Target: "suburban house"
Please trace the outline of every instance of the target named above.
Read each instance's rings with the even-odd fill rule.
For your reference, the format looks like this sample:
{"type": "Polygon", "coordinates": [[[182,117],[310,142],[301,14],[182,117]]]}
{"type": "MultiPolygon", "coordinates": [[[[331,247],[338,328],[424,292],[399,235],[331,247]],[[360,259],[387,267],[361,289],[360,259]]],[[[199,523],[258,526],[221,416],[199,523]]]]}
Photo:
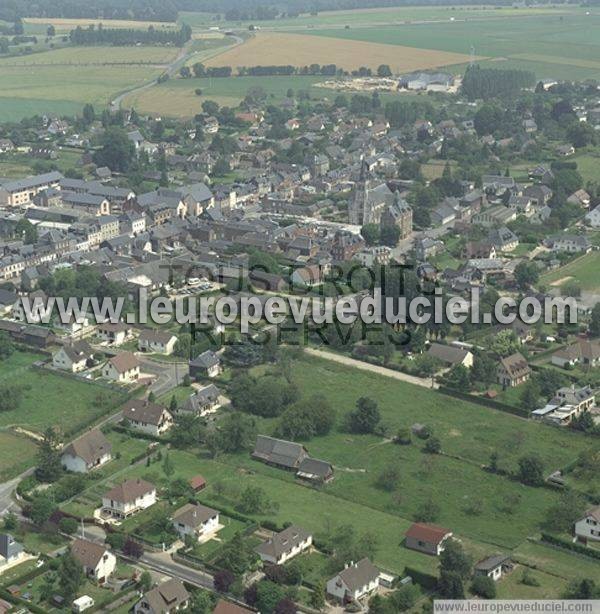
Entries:
{"type": "Polygon", "coordinates": [[[183,540],[188,535],[197,541],[210,534],[217,532],[220,527],[219,522],[219,512],[211,508],[198,504],[187,503],[176,511],[173,515],[172,521],[175,528],[183,540]]]}
{"type": "Polygon", "coordinates": [[[191,377],[196,378],[208,377],[210,378],[217,377],[222,371],[222,367],[220,359],[212,350],[207,350],[189,362],[189,372],[191,377]]]}
{"type": "Polygon", "coordinates": [[[191,597],[181,581],[173,578],[166,581],[156,587],[145,593],[133,608],[134,614],[170,614],[177,611],[186,609],[190,598],[191,597]]]}
{"type": "Polygon", "coordinates": [[[309,457],[303,459],[298,467],[296,477],[316,483],[326,483],[334,479],[334,471],[333,467],[329,462],[309,457]]]}
{"type": "Polygon", "coordinates": [[[93,358],[93,350],[87,342],[83,341],[79,341],[68,345],[65,345],[53,353],[52,362],[54,368],[68,371],[73,373],[80,372],[89,367],[93,358]]]}
{"type": "Polygon", "coordinates": [[[85,575],[94,579],[98,584],[103,584],[111,576],[115,569],[117,561],[115,555],[110,552],[104,545],[82,539],[76,539],[71,545],[71,553],[76,560],[82,565],[85,575]]]}
{"type": "Polygon", "coordinates": [[[446,366],[454,367],[452,366],[462,365],[468,368],[472,367],[473,363],[473,354],[468,350],[455,346],[433,343],[429,347],[428,354],[438,360],[446,366]]]}
{"type": "Polygon", "coordinates": [[[222,600],[224,599],[219,599],[212,613],[213,614],[253,614],[253,612],[248,609],[228,601],[222,600]]]}
{"type": "Polygon", "coordinates": [[[113,322],[104,322],[106,323],[98,324],[96,333],[102,341],[110,345],[118,346],[124,343],[132,334],[132,327],[122,322],[111,323],[113,322]]]}
{"type": "Polygon", "coordinates": [[[410,549],[416,550],[424,553],[439,556],[444,549],[446,540],[452,537],[452,532],[445,528],[430,524],[422,523],[413,523],[405,535],[405,546],[410,549]]]}
{"type": "Polygon", "coordinates": [[[346,565],[344,570],[337,574],[327,582],[326,588],[327,594],[333,597],[343,603],[355,602],[377,590],[379,586],[379,578],[380,572],[371,562],[367,557],[358,562],[346,565]]]}
{"type": "Polygon", "coordinates": [[[504,388],[517,386],[523,383],[529,379],[531,374],[531,370],[525,358],[518,351],[510,356],[500,359],[497,369],[497,377],[498,381],[504,388]]]}
{"type": "Polygon", "coordinates": [[[123,406],[122,413],[122,418],[128,422],[131,428],[154,436],[160,436],[169,430],[173,425],[173,418],[169,411],[163,406],[159,404],[151,402],[146,399],[131,399],[123,406]]]}
{"type": "Polygon", "coordinates": [[[5,566],[15,564],[24,557],[24,551],[22,545],[16,541],[14,539],[10,534],[4,533],[6,534],[0,534],[0,569],[5,566]]]}
{"type": "Polygon", "coordinates": [[[102,512],[116,518],[124,519],[134,514],[150,507],[156,502],[156,487],[152,484],[142,479],[129,479],[114,487],[104,494],[102,500],[102,512]]]}
{"type": "Polygon", "coordinates": [[[293,285],[304,287],[314,287],[322,284],[324,280],[322,269],[319,265],[309,265],[311,266],[302,267],[295,270],[292,274],[290,279],[293,285]]]}
{"type": "Polygon", "coordinates": [[[558,350],[552,354],[551,361],[553,365],[561,367],[574,366],[579,363],[584,365],[593,366],[598,366],[600,363],[600,342],[593,340],[579,339],[572,344],[558,350]]]}
{"type": "Polygon", "coordinates": [[[62,452],[61,461],[64,468],[68,471],[80,473],[85,473],[110,461],[112,457],[111,452],[113,447],[110,443],[99,429],[95,429],[86,433],[65,447],[62,452]]]}
{"type": "Polygon", "coordinates": [[[270,563],[276,565],[282,565],[297,555],[307,550],[312,546],[313,540],[313,535],[296,526],[290,526],[282,531],[273,535],[273,537],[257,546],[255,550],[263,562],[270,563]]]}
{"type": "Polygon", "coordinates": [[[177,408],[177,413],[187,413],[203,417],[210,414],[215,413],[220,406],[219,399],[220,395],[220,391],[213,383],[196,391],[188,397],[182,405],[177,408]]]}
{"type": "Polygon", "coordinates": [[[293,471],[297,471],[302,461],[309,456],[307,450],[303,445],[258,434],[255,448],[252,454],[252,458],[265,462],[265,463],[293,471]]]}
{"type": "Polygon", "coordinates": [[[140,363],[137,357],[132,352],[122,352],[109,359],[103,368],[102,373],[104,377],[120,383],[129,383],[135,381],[139,378],[140,370],[140,363]]]}
{"type": "Polygon", "coordinates": [[[512,563],[510,558],[506,555],[495,555],[486,558],[476,563],[474,567],[474,576],[486,576],[490,578],[494,581],[498,581],[502,576],[503,572],[508,571],[512,569],[512,563]]]}
{"type": "Polygon", "coordinates": [[[151,352],[169,355],[173,353],[175,345],[177,341],[177,337],[170,333],[161,331],[145,330],[139,334],[138,341],[138,349],[143,352],[151,352]]]}
{"type": "Polygon", "coordinates": [[[582,518],[575,523],[575,535],[578,541],[587,544],[588,541],[599,542],[600,540],[600,505],[591,508],[587,510],[582,518]]]}

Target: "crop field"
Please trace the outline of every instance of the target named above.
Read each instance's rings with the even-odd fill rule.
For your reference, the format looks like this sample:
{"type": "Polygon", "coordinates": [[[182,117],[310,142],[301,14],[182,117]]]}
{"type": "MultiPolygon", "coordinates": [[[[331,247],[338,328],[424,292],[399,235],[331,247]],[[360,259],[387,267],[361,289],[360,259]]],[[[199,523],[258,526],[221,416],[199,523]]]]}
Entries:
{"type": "MultiPolygon", "coordinates": [[[[453,22],[448,18],[427,20],[374,27],[365,21],[354,27],[341,29],[316,25],[306,32],[310,35],[387,44],[431,50],[468,54],[473,47],[476,55],[489,58],[478,63],[486,66],[511,67],[533,70],[538,77],[575,78],[591,78],[600,76],[600,42],[595,34],[600,24],[600,10],[590,11],[589,16],[580,8],[554,10],[548,9],[537,14],[497,11],[467,19],[460,18],[458,12],[453,22]],[[556,43],[560,44],[560,56],[556,52],[556,43]]],[[[454,70],[462,70],[464,66],[457,65],[454,70]]]]}
{"type": "Polygon", "coordinates": [[[592,292],[600,292],[600,277],[598,273],[600,266],[600,252],[594,251],[572,261],[556,270],[548,273],[541,277],[541,282],[547,285],[561,286],[567,283],[573,283],[579,286],[582,290],[592,292]]]}
{"type": "Polygon", "coordinates": [[[83,69],[75,65],[52,66],[44,65],[26,66],[7,66],[0,64],[0,112],[6,120],[16,120],[39,113],[73,114],[81,110],[84,104],[89,102],[100,107],[107,105],[117,92],[142,83],[160,74],[161,69],[148,66],[127,65],[123,66],[87,66],[83,69]]]}
{"type": "Polygon", "coordinates": [[[404,72],[420,69],[428,69],[451,64],[457,64],[469,60],[467,55],[453,52],[407,47],[396,44],[384,44],[376,38],[370,41],[365,41],[349,39],[345,40],[333,37],[309,37],[304,34],[291,34],[279,33],[259,33],[245,43],[213,58],[206,63],[210,66],[253,66],[277,64],[284,65],[303,66],[315,63],[322,64],[335,64],[348,70],[356,69],[362,65],[375,69],[381,64],[389,64],[394,72],[404,72]]]}
{"type": "Polygon", "coordinates": [[[65,47],[60,49],[50,50],[43,53],[35,53],[24,56],[10,57],[0,59],[0,69],[15,66],[63,65],[95,65],[102,66],[114,64],[166,64],[176,57],[178,50],[172,47],[144,46],[103,46],[99,47],[92,46],[88,47],[65,47]]]}
{"type": "Polygon", "coordinates": [[[172,79],[164,83],[126,97],[124,103],[126,107],[133,108],[142,113],[180,117],[191,117],[200,112],[203,100],[212,100],[223,106],[235,107],[239,104],[249,90],[254,87],[260,87],[275,100],[284,98],[289,87],[295,91],[310,88],[312,97],[329,96],[335,93],[330,90],[311,88],[315,84],[323,81],[323,77],[290,76],[292,77],[249,77],[172,79]],[[195,89],[203,90],[201,96],[196,95],[195,89]]]}

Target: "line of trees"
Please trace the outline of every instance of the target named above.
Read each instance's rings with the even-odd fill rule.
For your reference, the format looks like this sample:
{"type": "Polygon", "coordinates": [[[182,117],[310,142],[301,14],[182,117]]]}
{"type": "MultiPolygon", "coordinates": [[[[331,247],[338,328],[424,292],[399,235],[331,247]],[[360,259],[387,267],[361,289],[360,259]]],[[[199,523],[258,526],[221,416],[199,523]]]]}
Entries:
{"type": "Polygon", "coordinates": [[[500,96],[509,96],[517,94],[521,89],[533,86],[535,82],[535,76],[533,72],[529,71],[514,69],[498,69],[482,68],[477,64],[466,69],[462,84],[462,93],[472,100],[480,98],[485,99],[489,99],[500,96]]]}
{"type": "MultiPolygon", "coordinates": [[[[289,76],[293,75],[310,76],[346,76],[350,74],[354,76],[373,76],[373,70],[364,66],[350,72],[334,64],[322,65],[315,63],[310,65],[301,66],[285,65],[274,65],[240,66],[236,68],[238,76],[289,76]]],[[[189,67],[182,67],[181,76],[185,78],[191,77],[193,72],[194,77],[230,77],[233,73],[233,68],[229,66],[213,67],[207,67],[200,63],[195,63],[190,71],[189,67]]],[[[389,65],[380,65],[376,72],[377,76],[384,77],[393,75],[389,65]]]]}
{"type": "Polygon", "coordinates": [[[70,32],[70,40],[72,44],[84,46],[108,44],[113,45],[133,45],[138,44],[157,45],[165,45],[169,44],[181,47],[191,38],[191,27],[184,23],[179,30],[170,29],[158,30],[151,26],[146,30],[138,29],[128,29],[104,28],[100,23],[97,28],[92,25],[85,29],[80,26],[70,32]]]}

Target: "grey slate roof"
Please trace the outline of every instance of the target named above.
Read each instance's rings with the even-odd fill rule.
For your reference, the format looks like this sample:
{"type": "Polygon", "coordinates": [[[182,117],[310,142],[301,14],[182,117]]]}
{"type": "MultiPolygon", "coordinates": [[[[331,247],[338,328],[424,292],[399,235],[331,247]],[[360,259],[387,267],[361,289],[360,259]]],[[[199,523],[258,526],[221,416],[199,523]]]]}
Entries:
{"type": "Polygon", "coordinates": [[[270,539],[258,545],[254,550],[259,554],[263,554],[277,559],[282,555],[289,552],[309,538],[312,535],[305,530],[293,525],[276,534],[270,539]]]}
{"type": "Polygon", "coordinates": [[[297,468],[304,458],[308,456],[307,450],[300,444],[283,440],[277,439],[262,435],[258,435],[256,443],[255,449],[252,455],[254,458],[289,468],[297,468]]]}

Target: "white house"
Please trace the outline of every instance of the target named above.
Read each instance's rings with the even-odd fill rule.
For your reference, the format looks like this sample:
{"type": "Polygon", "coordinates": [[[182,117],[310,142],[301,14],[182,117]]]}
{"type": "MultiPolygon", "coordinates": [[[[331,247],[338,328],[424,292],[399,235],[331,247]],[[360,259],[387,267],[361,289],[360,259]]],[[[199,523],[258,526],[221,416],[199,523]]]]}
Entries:
{"type": "Polygon", "coordinates": [[[143,352],[151,352],[169,355],[173,353],[177,340],[176,336],[168,332],[148,330],[145,330],[140,333],[138,340],[138,349],[143,352]]]}
{"type": "Polygon", "coordinates": [[[118,346],[124,343],[132,334],[132,330],[131,326],[121,322],[114,323],[110,322],[104,322],[106,323],[98,324],[97,331],[96,331],[101,340],[111,345],[118,346]]]}
{"type": "Polygon", "coordinates": [[[78,614],[96,605],[94,599],[87,595],[83,595],[72,602],[72,610],[77,614],[78,614]]]}
{"type": "Polygon", "coordinates": [[[113,573],[116,567],[116,557],[103,545],[82,539],[76,539],[71,545],[71,554],[82,566],[86,575],[100,584],[104,584],[113,573]]]}
{"type": "Polygon", "coordinates": [[[130,383],[135,381],[139,378],[140,370],[140,363],[136,356],[130,352],[122,352],[109,359],[103,368],[102,373],[104,377],[120,383],[130,383]]]}
{"type": "Polygon", "coordinates": [[[122,407],[122,418],[128,422],[132,429],[155,436],[160,436],[169,430],[173,425],[173,418],[169,411],[163,406],[149,401],[145,399],[131,399],[122,407]]]}
{"type": "Polygon", "coordinates": [[[497,581],[501,578],[504,571],[511,568],[512,564],[509,557],[505,555],[494,555],[484,559],[475,564],[474,569],[474,576],[486,576],[490,578],[494,581],[497,581]]]}
{"type": "Polygon", "coordinates": [[[219,522],[219,512],[211,508],[198,504],[187,503],[176,511],[173,516],[172,521],[175,528],[183,540],[188,535],[194,539],[198,540],[207,535],[217,532],[220,527],[219,522]]]}
{"type": "Polygon", "coordinates": [[[88,432],[65,447],[62,452],[61,462],[65,470],[80,473],[85,473],[93,469],[103,465],[111,460],[112,445],[100,430],[96,429],[88,432]]]}
{"type": "Polygon", "coordinates": [[[367,557],[358,562],[346,565],[345,569],[337,574],[327,582],[327,594],[344,603],[356,601],[372,593],[378,589],[380,572],[371,562],[367,557]]]}
{"type": "Polygon", "coordinates": [[[150,507],[156,503],[156,487],[152,484],[142,479],[130,479],[114,487],[105,494],[102,499],[102,510],[104,513],[114,517],[123,519],[150,507]]]}
{"type": "Polygon", "coordinates": [[[600,506],[596,506],[587,510],[582,518],[575,523],[575,535],[577,540],[585,544],[589,541],[596,542],[600,542],[600,506]]]}
{"type": "Polygon", "coordinates": [[[73,373],[80,372],[86,369],[89,363],[93,358],[93,350],[87,342],[81,341],[63,346],[55,352],[52,357],[53,368],[69,371],[73,373]]]}
{"type": "Polygon", "coordinates": [[[255,550],[263,562],[267,562],[273,564],[281,565],[301,553],[307,550],[312,546],[313,540],[313,535],[300,528],[295,526],[290,526],[266,541],[258,545],[255,550]]]}
{"type": "Polygon", "coordinates": [[[600,227],[600,204],[591,211],[585,215],[585,222],[592,227],[596,228],[600,227]]]}

